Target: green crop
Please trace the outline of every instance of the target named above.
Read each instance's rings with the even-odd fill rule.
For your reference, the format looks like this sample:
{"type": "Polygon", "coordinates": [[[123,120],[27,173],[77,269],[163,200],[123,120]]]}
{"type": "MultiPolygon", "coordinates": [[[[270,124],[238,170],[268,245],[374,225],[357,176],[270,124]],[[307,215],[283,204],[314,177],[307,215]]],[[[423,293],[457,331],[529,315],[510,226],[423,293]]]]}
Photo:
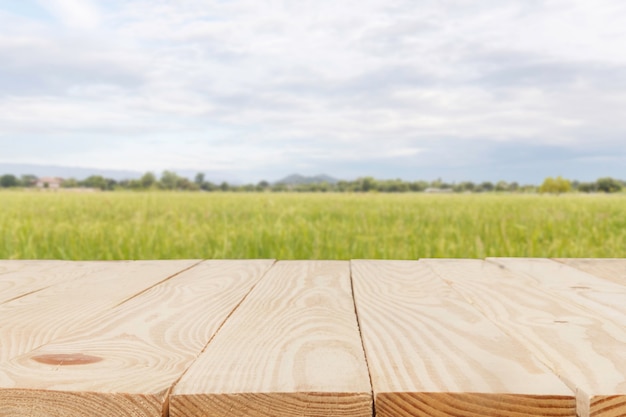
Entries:
{"type": "Polygon", "coordinates": [[[412,259],[433,257],[482,258],[489,256],[563,257],[626,257],[626,195],[571,195],[551,196],[494,194],[472,195],[384,194],[325,194],[138,192],[82,193],[60,192],[0,191],[0,259],[64,259],[75,260],[211,258],[344,259],[368,258],[377,259],[412,259]]]}

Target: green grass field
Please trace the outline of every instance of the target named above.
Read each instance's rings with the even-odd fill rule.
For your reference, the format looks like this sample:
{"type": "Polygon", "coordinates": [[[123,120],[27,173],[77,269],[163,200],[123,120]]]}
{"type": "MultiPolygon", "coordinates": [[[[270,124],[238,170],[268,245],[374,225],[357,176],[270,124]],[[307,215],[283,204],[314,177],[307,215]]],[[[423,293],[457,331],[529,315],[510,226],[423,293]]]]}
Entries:
{"type": "Polygon", "coordinates": [[[477,195],[373,194],[255,194],[150,192],[78,193],[58,192],[0,191],[0,259],[65,259],[76,260],[208,258],[348,259],[352,258],[411,259],[430,257],[481,258],[489,256],[573,257],[626,257],[626,195],[572,195],[558,196],[485,194],[477,195]]]}

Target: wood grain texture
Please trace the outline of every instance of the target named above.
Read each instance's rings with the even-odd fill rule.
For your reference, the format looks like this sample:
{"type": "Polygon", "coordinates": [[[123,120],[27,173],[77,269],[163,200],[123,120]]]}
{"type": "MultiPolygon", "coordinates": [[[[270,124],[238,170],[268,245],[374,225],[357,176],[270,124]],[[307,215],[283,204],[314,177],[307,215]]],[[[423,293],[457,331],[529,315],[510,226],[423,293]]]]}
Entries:
{"type": "Polygon", "coordinates": [[[578,415],[582,417],[594,416],[622,416],[626,414],[626,332],[624,328],[554,292],[548,291],[538,285],[536,279],[492,263],[475,260],[424,260],[426,264],[495,323],[533,353],[553,370],[571,388],[576,391],[578,415]]]}
{"type": "Polygon", "coordinates": [[[231,316],[206,349],[174,388],[170,401],[170,413],[171,417],[190,416],[303,416],[370,417],[372,413],[371,389],[357,324],[351,292],[348,262],[334,261],[287,261],[277,263],[231,316]]]}
{"type": "MultiPolygon", "coordinates": [[[[5,378],[0,385],[0,404],[11,404],[11,416],[36,416],[28,403],[21,402],[21,407],[12,400],[23,395],[27,389],[31,401],[46,411],[37,415],[70,417],[134,415],[139,416],[160,416],[167,411],[167,398],[170,388],[196,358],[226,318],[264,274],[274,261],[261,260],[257,261],[207,261],[162,283],[102,314],[92,327],[83,329],[67,339],[48,344],[15,358],[3,368],[5,378]]],[[[0,405],[0,416],[6,406],[0,405]]]]}
{"type": "MultiPolygon", "coordinates": [[[[96,325],[102,314],[145,290],[198,263],[199,262],[198,261],[151,261],[111,262],[104,270],[95,263],[92,272],[86,272],[81,279],[63,282],[0,306],[0,315],[2,322],[0,329],[0,364],[46,343],[70,336],[74,333],[96,325]]],[[[0,368],[0,381],[2,377],[0,368]]]]}
{"type": "Polygon", "coordinates": [[[468,303],[421,261],[360,261],[352,261],[353,286],[359,320],[375,396],[376,415],[380,417],[441,416],[571,416],[575,415],[574,393],[540,362],[468,303]]]}
{"type": "Polygon", "coordinates": [[[533,279],[537,285],[546,291],[550,291],[570,300],[587,309],[594,315],[601,315],[613,321],[618,325],[626,327],[626,286],[614,283],[561,263],[549,259],[531,258],[488,258],[487,261],[503,266],[517,273],[522,273],[533,279]]]}
{"type": "Polygon", "coordinates": [[[622,285],[626,285],[626,259],[601,259],[579,258],[558,258],[554,260],[576,268],[594,275],[614,282],[622,285]]]}
{"type": "Polygon", "coordinates": [[[0,262],[0,304],[2,304],[44,289],[56,284],[80,278],[97,270],[101,271],[108,267],[108,262],[85,262],[63,261],[49,260],[51,261],[27,261],[5,260],[0,262]]]}
{"type": "Polygon", "coordinates": [[[162,399],[151,395],[139,396],[130,396],[126,394],[112,393],[104,398],[101,393],[85,392],[48,391],[24,389],[9,389],[0,391],[0,417],[7,417],[40,417],[86,416],[90,417],[103,416],[114,416],[137,417],[154,416],[167,417],[167,414],[162,414],[162,399]]]}

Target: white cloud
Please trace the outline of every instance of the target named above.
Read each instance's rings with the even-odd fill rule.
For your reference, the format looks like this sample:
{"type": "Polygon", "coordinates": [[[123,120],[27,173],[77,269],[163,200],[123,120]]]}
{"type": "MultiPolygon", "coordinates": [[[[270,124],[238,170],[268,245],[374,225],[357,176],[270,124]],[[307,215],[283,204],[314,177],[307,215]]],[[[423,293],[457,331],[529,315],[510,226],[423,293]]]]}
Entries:
{"type": "Polygon", "coordinates": [[[585,143],[608,148],[621,146],[626,127],[621,111],[626,103],[626,30],[621,23],[626,17],[626,6],[617,0],[506,1],[484,0],[470,2],[415,0],[308,1],[192,0],[177,2],[152,0],[112,1],[44,0],[40,3],[63,22],[67,30],[33,20],[25,31],[0,12],[0,78],[0,134],[7,138],[49,134],[51,144],[59,135],[122,136],[124,146],[86,158],[101,166],[135,160],[146,136],[159,135],[161,142],[150,149],[152,167],[184,165],[200,169],[205,164],[235,171],[240,165],[261,170],[266,159],[276,162],[276,169],[290,170],[290,165],[335,161],[338,167],[346,161],[413,158],[420,162],[430,149],[467,143],[526,144],[581,148],[585,143]],[[182,138],[194,141],[185,151],[177,144],[182,138]]]}
{"type": "Polygon", "coordinates": [[[96,4],[89,0],[38,0],[41,6],[48,10],[49,12],[60,20],[68,27],[74,29],[94,29],[99,26],[101,19],[101,13],[96,4]]]}

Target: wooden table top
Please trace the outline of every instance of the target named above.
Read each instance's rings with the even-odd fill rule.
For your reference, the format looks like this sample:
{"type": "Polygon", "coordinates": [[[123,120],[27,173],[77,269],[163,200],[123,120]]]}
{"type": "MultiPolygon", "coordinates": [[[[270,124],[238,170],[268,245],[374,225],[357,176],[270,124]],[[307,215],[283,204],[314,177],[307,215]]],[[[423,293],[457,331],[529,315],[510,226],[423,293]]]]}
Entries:
{"type": "Polygon", "coordinates": [[[485,260],[427,259],[416,261],[355,260],[351,261],[197,260],[148,261],[0,261],[0,417],[166,416],[345,417],[469,416],[626,416],[626,259],[573,259],[489,258],[485,260]]]}

